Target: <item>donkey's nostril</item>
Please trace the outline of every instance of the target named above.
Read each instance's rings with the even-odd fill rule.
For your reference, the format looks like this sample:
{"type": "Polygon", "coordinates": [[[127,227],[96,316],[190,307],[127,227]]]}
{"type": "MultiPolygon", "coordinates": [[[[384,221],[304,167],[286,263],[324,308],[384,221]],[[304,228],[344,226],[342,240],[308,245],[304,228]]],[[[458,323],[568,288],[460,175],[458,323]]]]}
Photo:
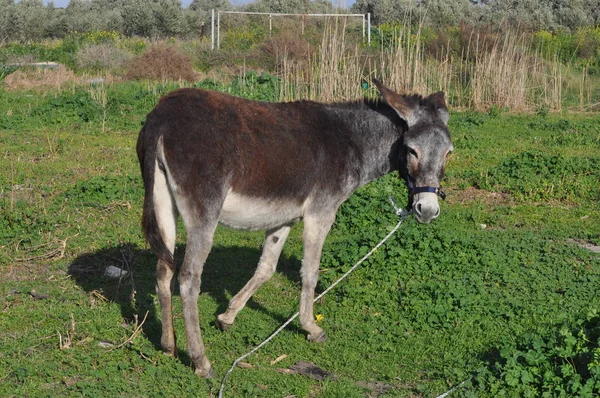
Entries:
{"type": "Polygon", "coordinates": [[[421,215],[422,213],[422,205],[421,203],[417,203],[415,207],[415,210],[418,215],[421,215]]]}
{"type": "Polygon", "coordinates": [[[433,218],[437,218],[440,214],[440,208],[438,208],[434,216],[433,217],[433,218]]]}

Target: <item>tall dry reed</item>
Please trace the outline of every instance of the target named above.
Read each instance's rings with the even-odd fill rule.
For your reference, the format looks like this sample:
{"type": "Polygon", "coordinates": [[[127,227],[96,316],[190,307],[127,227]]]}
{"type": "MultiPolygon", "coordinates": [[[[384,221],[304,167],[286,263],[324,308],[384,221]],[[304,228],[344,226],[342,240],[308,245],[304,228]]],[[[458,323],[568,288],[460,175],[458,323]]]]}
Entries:
{"type": "MultiPolygon", "coordinates": [[[[289,59],[284,52],[279,55],[279,75],[282,79],[280,98],[284,100],[308,99],[326,102],[358,99],[367,94],[377,95],[374,90],[366,92],[360,83],[375,77],[381,78],[385,84],[398,92],[427,94],[437,91],[445,91],[450,105],[454,107],[486,110],[494,106],[513,111],[529,111],[541,106],[554,110],[562,110],[564,67],[556,57],[551,60],[545,59],[527,43],[524,36],[509,32],[499,36],[491,46],[484,46],[480,37],[474,33],[467,48],[458,55],[449,45],[443,47],[435,56],[426,56],[420,28],[414,32],[406,25],[395,32],[393,43],[376,53],[346,42],[345,24],[335,19],[328,22],[321,44],[313,57],[301,61],[289,59]]],[[[583,103],[585,83],[582,79],[580,97],[583,103]]]]}
{"type": "Polygon", "coordinates": [[[365,69],[361,57],[359,45],[349,46],[346,42],[346,29],[347,19],[334,18],[326,20],[325,29],[320,46],[316,53],[305,60],[292,59],[288,57],[285,50],[278,56],[279,74],[282,78],[280,93],[280,99],[285,101],[301,99],[315,100],[329,102],[359,98],[363,95],[360,83],[365,69]]]}

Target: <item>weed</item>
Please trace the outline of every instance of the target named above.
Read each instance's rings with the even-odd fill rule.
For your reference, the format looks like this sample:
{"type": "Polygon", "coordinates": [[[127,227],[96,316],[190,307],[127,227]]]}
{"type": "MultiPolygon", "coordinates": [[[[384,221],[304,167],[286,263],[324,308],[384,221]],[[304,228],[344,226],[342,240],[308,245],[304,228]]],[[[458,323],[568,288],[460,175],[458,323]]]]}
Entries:
{"type": "Polygon", "coordinates": [[[597,201],[600,197],[600,192],[597,182],[599,177],[600,163],[600,157],[578,158],[566,158],[560,155],[551,155],[538,151],[526,151],[517,155],[507,158],[497,166],[490,169],[488,173],[475,179],[474,184],[480,188],[485,189],[499,190],[510,193],[520,200],[570,200],[576,202],[583,198],[597,201]]]}
{"type": "Polygon", "coordinates": [[[539,397],[562,396],[592,397],[600,394],[600,320],[596,308],[588,313],[585,319],[576,321],[575,325],[562,325],[557,333],[548,337],[532,334],[526,336],[526,343],[522,343],[515,347],[511,345],[504,345],[498,348],[499,357],[492,366],[478,370],[472,382],[473,390],[478,391],[485,396],[510,396],[539,397]]]}
{"type": "Polygon", "coordinates": [[[75,57],[79,68],[83,70],[94,71],[99,71],[118,72],[128,62],[133,58],[133,55],[126,51],[111,44],[102,43],[104,44],[92,44],[79,49],[75,57]]]}
{"type": "Polygon", "coordinates": [[[51,97],[31,110],[31,115],[40,119],[43,123],[51,125],[77,121],[85,123],[94,122],[102,119],[103,112],[101,104],[93,100],[89,92],[82,89],[78,89],[73,93],[65,92],[55,97],[51,97]]]}
{"type": "Polygon", "coordinates": [[[91,206],[106,205],[116,201],[129,201],[140,200],[143,195],[143,190],[140,181],[137,177],[129,176],[108,176],[104,175],[102,176],[94,177],[86,181],[80,181],[74,186],[65,191],[64,198],[75,203],[86,206],[91,206]]]}
{"type": "Polygon", "coordinates": [[[0,83],[4,80],[6,76],[16,71],[18,68],[14,66],[6,66],[2,65],[1,67],[0,65],[0,83]]]}

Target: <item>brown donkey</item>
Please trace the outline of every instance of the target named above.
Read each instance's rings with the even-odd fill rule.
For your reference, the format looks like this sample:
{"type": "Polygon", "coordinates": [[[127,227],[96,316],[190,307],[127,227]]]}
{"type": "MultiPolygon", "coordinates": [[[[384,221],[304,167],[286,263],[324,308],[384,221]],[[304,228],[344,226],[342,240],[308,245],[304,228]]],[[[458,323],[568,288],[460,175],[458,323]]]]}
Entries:
{"type": "Polygon", "coordinates": [[[178,276],[183,309],[188,351],[197,375],[209,378],[215,374],[206,356],[199,326],[197,303],[203,266],[213,243],[213,235],[219,222],[234,228],[267,230],[262,253],[255,275],[231,300],[227,310],[218,316],[217,324],[223,329],[231,327],[238,313],[257,289],[273,275],[279,257],[292,225],[302,218],[304,222],[300,322],[310,341],[320,342],[326,340],[326,333],[314,322],[313,301],[323,243],[334,221],[337,209],[357,188],[391,171],[398,170],[409,188],[410,205],[418,221],[426,224],[439,215],[438,195],[444,197],[440,187],[448,154],[453,148],[447,127],[449,115],[443,92],[438,92],[427,97],[399,95],[375,80],[384,102],[367,100],[350,103],[324,104],[307,101],[284,103],[270,103],[247,100],[216,92],[197,89],[181,89],[164,96],[149,114],[138,139],[137,152],[142,171],[145,193],[142,224],[147,240],[158,257],[156,287],[162,311],[162,349],[175,356],[176,350],[172,311],[172,279],[177,269],[173,256],[176,238],[176,220],[180,214],[187,230],[185,257],[178,276]]]}

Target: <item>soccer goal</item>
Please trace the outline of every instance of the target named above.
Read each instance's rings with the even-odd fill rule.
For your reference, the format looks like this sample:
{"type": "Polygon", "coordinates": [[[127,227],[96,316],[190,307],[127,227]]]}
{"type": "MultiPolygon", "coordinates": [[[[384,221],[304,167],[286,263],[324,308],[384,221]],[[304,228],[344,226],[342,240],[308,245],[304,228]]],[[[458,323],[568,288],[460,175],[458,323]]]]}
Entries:
{"type": "Polygon", "coordinates": [[[269,33],[273,32],[273,22],[274,18],[285,17],[299,17],[302,22],[302,30],[304,30],[304,21],[308,18],[360,18],[362,21],[362,31],[363,39],[366,39],[368,44],[370,45],[371,39],[371,13],[363,14],[306,14],[284,13],[242,12],[244,11],[221,11],[212,9],[211,14],[211,49],[220,49],[221,43],[221,14],[228,14],[260,15],[268,17],[269,33]]]}

